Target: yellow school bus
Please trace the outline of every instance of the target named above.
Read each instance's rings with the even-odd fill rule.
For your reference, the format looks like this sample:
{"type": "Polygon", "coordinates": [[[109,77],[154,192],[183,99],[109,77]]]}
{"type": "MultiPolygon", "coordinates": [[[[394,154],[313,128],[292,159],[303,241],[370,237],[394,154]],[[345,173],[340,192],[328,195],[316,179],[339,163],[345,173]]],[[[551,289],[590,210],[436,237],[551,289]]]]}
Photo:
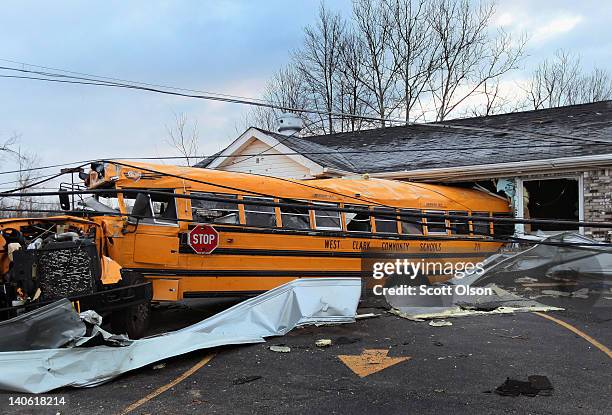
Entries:
{"type": "Polygon", "coordinates": [[[392,215],[416,213],[485,216],[507,216],[510,212],[507,200],[476,190],[376,179],[348,179],[340,178],[302,181],[204,169],[129,162],[108,162],[94,167],[86,179],[89,189],[129,190],[133,192],[97,198],[108,206],[122,213],[123,217],[98,217],[107,230],[109,253],[126,270],[141,274],[153,283],[153,299],[158,300],[179,300],[183,298],[217,295],[252,294],[265,291],[298,277],[358,276],[364,254],[375,251],[401,252],[416,258],[444,258],[450,260],[478,260],[495,252],[502,245],[484,234],[493,235],[493,224],[486,222],[419,218],[400,220],[392,215]],[[199,223],[211,224],[219,234],[218,247],[208,255],[197,254],[188,244],[188,233],[199,223]],[[146,197],[147,207],[139,215],[151,217],[136,222],[127,220],[138,197],[136,190],[156,191],[146,197]],[[357,210],[362,213],[341,212],[341,208],[357,210]],[[196,197],[218,200],[202,200],[196,197]]]}
{"type": "Polygon", "coordinates": [[[153,301],[177,301],[185,298],[254,295],[300,277],[359,277],[364,258],[383,253],[401,253],[403,257],[427,261],[478,261],[496,252],[503,243],[494,237],[503,229],[485,218],[510,216],[508,201],[495,195],[472,189],[368,178],[337,178],[301,181],[206,169],[111,160],[92,164],[90,170],[81,174],[87,189],[96,193],[81,202],[90,221],[100,230],[98,244],[104,246],[103,254],[119,264],[130,282],[151,281],[153,301]],[[190,232],[201,224],[211,225],[218,235],[215,247],[208,254],[197,253],[189,242],[190,232]],[[449,215],[483,217],[483,221],[442,217],[434,215],[449,215]]]}

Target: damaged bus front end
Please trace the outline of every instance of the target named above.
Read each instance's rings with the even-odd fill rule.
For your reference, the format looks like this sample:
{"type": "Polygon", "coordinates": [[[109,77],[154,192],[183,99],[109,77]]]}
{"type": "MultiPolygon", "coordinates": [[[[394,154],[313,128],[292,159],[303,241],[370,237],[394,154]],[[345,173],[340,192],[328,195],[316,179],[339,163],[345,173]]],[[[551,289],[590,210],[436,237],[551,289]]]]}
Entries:
{"type": "Polygon", "coordinates": [[[110,319],[114,332],[125,333],[134,338],[144,336],[148,323],[148,309],[151,296],[150,284],[136,280],[124,272],[119,264],[108,256],[103,226],[99,223],[83,218],[67,216],[42,218],[17,218],[0,220],[0,320],[4,320],[63,298],[69,298],[77,311],[92,309],[110,319]]]}

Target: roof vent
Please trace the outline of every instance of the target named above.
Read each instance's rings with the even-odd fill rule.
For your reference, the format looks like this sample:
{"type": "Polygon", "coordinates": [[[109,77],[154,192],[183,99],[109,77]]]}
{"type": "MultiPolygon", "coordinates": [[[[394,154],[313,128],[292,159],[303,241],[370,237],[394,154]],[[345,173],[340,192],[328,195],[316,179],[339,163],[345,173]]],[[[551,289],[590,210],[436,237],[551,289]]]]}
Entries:
{"type": "Polygon", "coordinates": [[[301,130],[303,126],[302,121],[297,115],[289,113],[283,113],[277,120],[277,131],[281,134],[289,136],[294,135],[298,135],[301,130]]]}

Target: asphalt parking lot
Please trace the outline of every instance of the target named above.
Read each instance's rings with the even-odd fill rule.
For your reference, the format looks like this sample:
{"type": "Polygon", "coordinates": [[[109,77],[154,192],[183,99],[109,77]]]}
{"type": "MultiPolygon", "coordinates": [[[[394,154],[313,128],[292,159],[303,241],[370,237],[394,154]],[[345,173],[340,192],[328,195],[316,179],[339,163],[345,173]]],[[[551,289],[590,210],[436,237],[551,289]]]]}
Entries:
{"type": "MultiPolygon", "coordinates": [[[[0,393],[2,413],[30,414],[35,413],[87,414],[282,413],[460,413],[602,414],[610,412],[610,395],[612,391],[611,356],[604,351],[612,342],[612,307],[593,307],[587,299],[551,297],[539,300],[568,310],[545,313],[566,323],[568,328],[534,313],[477,316],[451,319],[452,326],[432,327],[426,322],[409,321],[378,309],[359,309],[360,313],[375,313],[380,316],[346,325],[298,328],[283,337],[271,338],[267,343],[226,347],[192,353],[129,373],[99,387],[83,389],[60,389],[44,396],[64,397],[65,405],[44,407],[26,406],[9,406],[9,398],[26,394],[0,393]],[[491,392],[509,377],[525,381],[529,375],[546,375],[554,386],[553,396],[501,396],[491,392]],[[288,346],[291,352],[283,353],[270,351],[269,346],[288,346]],[[332,346],[316,347],[315,341],[330,338],[332,346]],[[571,331],[568,326],[591,337],[589,341],[571,331]]],[[[232,304],[229,300],[217,300],[184,305],[163,306],[155,309],[152,333],[175,329],[200,320],[232,304]]]]}

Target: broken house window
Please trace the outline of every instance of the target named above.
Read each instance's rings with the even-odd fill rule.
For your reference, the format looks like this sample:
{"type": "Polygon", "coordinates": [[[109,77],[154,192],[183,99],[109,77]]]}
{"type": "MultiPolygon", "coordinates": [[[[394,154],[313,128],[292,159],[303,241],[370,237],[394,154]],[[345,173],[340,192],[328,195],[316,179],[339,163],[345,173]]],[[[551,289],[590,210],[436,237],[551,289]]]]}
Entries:
{"type": "MultiPolygon", "coordinates": [[[[341,223],[340,212],[336,210],[314,210],[315,220],[315,225],[316,229],[325,230],[341,230],[341,223]]],[[[328,206],[332,209],[338,209],[338,204],[317,204],[320,205],[328,206]]]]}
{"type": "Polygon", "coordinates": [[[375,208],[374,211],[375,215],[376,233],[381,233],[398,234],[397,221],[395,217],[396,213],[395,209],[375,208]]]}
{"type": "MultiPolygon", "coordinates": [[[[191,201],[192,209],[192,219],[198,222],[211,223],[234,224],[240,224],[239,214],[239,210],[237,201],[216,201],[192,199],[191,201]]],[[[237,195],[204,193],[191,193],[192,196],[209,196],[237,200],[237,195]]]]}
{"type": "Polygon", "coordinates": [[[305,230],[310,229],[310,218],[308,205],[304,203],[291,201],[283,201],[284,203],[299,204],[303,204],[303,206],[296,207],[280,206],[281,217],[282,221],[283,228],[299,230],[305,230]]]}
{"type": "Polygon", "coordinates": [[[369,209],[367,206],[353,205],[345,205],[345,208],[354,210],[359,212],[345,212],[346,222],[346,227],[348,231],[363,232],[372,232],[371,226],[369,209]]]}
{"type": "MultiPolygon", "coordinates": [[[[447,229],[446,222],[443,218],[439,218],[427,218],[426,223],[428,231],[428,234],[447,234],[447,229]]],[[[425,211],[426,214],[435,215],[443,215],[446,213],[442,211],[425,211]]]]}
{"type": "Polygon", "coordinates": [[[419,216],[421,212],[417,210],[407,209],[403,209],[399,211],[402,214],[408,214],[412,213],[419,214],[418,216],[402,216],[400,220],[401,220],[401,230],[402,234],[415,235],[422,235],[423,233],[422,216],[419,216]]]}
{"type": "MultiPolygon", "coordinates": [[[[276,218],[275,209],[273,206],[250,204],[245,204],[244,206],[246,225],[250,226],[265,227],[271,228],[276,227],[276,218]]],[[[258,201],[273,202],[275,201],[271,198],[244,197],[243,201],[258,201]]]]}
{"type": "MultiPolygon", "coordinates": [[[[524,188],[527,192],[523,200],[526,205],[526,213],[525,218],[552,219],[579,221],[579,195],[578,180],[574,179],[563,178],[561,179],[525,180],[523,183],[524,188]]],[[[578,226],[572,225],[539,224],[530,224],[525,226],[525,232],[578,230],[578,226]]]]}

